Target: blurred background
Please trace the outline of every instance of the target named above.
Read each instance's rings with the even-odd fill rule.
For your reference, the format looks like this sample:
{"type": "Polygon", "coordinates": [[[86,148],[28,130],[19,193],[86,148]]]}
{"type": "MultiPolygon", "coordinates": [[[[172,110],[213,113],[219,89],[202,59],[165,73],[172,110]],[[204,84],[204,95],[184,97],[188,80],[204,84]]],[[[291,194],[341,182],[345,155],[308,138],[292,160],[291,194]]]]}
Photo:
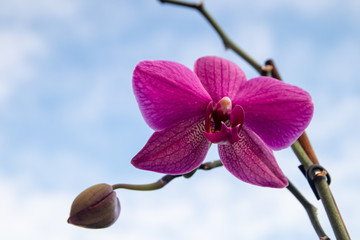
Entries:
{"type": "MultiPolygon", "coordinates": [[[[231,51],[226,51],[219,37],[199,13],[194,10],[162,4],[155,0],[122,1],[66,0],[0,0],[0,238],[8,240],[39,239],[124,239],[128,240],[193,239],[318,239],[303,208],[286,189],[270,189],[253,186],[237,180],[222,167],[208,172],[199,171],[190,179],[178,178],[161,190],[151,192],[117,191],[122,209],[118,221],[109,228],[101,230],[86,230],[66,223],[72,201],[83,189],[98,183],[152,183],[163,175],[136,169],[130,164],[131,158],[143,147],[152,132],[141,117],[131,86],[132,72],[138,61],[152,59],[177,61],[191,68],[198,57],[209,55],[216,55],[233,61],[241,67],[250,79],[258,74],[231,51]]],[[[360,106],[359,58],[360,54],[360,2],[356,0],[319,0],[315,1],[255,0],[205,0],[205,6],[233,41],[261,63],[272,57],[275,61],[285,82],[302,87],[312,95],[315,106],[314,118],[307,131],[321,164],[330,172],[333,181],[331,187],[352,238],[359,239],[358,217],[360,213],[360,185],[358,180],[360,163],[360,106]]],[[[289,148],[275,153],[279,163],[285,173],[303,193],[319,210],[319,217],[328,236],[334,237],[321,203],[317,202],[305,179],[297,168],[300,163],[289,148]]],[[[213,146],[205,161],[218,160],[217,149],[213,146]]]]}

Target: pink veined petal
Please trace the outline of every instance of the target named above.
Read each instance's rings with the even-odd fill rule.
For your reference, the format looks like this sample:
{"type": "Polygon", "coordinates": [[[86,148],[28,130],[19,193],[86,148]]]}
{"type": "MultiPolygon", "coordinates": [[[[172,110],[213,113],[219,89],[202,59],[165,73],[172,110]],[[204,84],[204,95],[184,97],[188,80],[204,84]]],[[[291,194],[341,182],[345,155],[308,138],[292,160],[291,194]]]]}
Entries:
{"type": "Polygon", "coordinates": [[[182,120],[197,116],[204,115],[207,106],[211,99],[209,95],[204,88],[195,73],[183,65],[174,62],[166,61],[142,61],[136,67],[133,76],[133,89],[141,112],[145,120],[150,127],[157,131],[164,129],[173,125],[182,120]]]}
{"type": "Polygon", "coordinates": [[[204,128],[203,120],[199,120],[199,118],[192,118],[181,122],[177,125],[154,133],[141,151],[132,159],[131,163],[136,167],[145,170],[155,171],[156,172],[175,175],[187,173],[198,167],[203,161],[207,153],[210,146],[210,143],[203,134],[204,128]]]}
{"type": "Polygon", "coordinates": [[[272,152],[256,134],[244,126],[240,133],[241,140],[231,145],[218,145],[220,158],[226,169],[232,173],[236,177],[248,183],[260,186],[276,188],[281,188],[286,187],[288,183],[286,178],[279,167],[272,152]]]}
{"type": "Polygon", "coordinates": [[[311,97],[307,92],[298,87],[290,85],[269,77],[259,77],[250,80],[243,84],[239,93],[233,100],[233,104],[238,104],[242,106],[245,112],[245,120],[244,124],[252,130],[270,147],[275,150],[283,149],[291,145],[303,132],[310,122],[313,115],[314,108],[311,97]]]}
{"type": "Polygon", "coordinates": [[[237,95],[240,89],[242,84],[246,81],[246,77],[243,71],[234,63],[230,61],[214,56],[208,57],[203,57],[197,60],[194,67],[194,70],[203,85],[212,98],[214,102],[218,102],[221,99],[226,96],[231,99],[237,95]]]}

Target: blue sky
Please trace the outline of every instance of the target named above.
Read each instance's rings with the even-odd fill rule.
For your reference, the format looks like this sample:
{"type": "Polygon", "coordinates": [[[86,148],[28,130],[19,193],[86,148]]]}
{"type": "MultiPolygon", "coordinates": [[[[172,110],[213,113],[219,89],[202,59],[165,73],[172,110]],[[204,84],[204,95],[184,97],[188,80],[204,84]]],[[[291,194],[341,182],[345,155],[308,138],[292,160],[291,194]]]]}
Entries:
{"type": "MultiPolygon", "coordinates": [[[[66,223],[72,199],[82,190],[97,183],[150,183],[163,175],[135,169],[130,163],[131,158],[143,147],[152,132],[142,119],[131,89],[132,70],[140,60],[157,59],[177,61],[191,68],[198,57],[209,55],[216,55],[235,61],[250,79],[258,74],[233,53],[224,49],[219,38],[199,14],[193,10],[161,4],[156,0],[118,1],[53,0],[49,1],[1,0],[0,5],[0,186],[2,193],[0,204],[0,239],[7,239],[170,239],[317,239],[304,210],[286,190],[265,189],[240,182],[224,169],[200,172],[190,179],[177,179],[165,188],[154,192],[118,191],[122,209],[119,220],[110,228],[96,231],[77,228],[66,223]]],[[[263,62],[269,58],[275,59],[284,81],[305,88],[312,95],[315,106],[314,118],[307,131],[322,165],[329,170],[333,179],[331,187],[353,239],[360,237],[358,226],[360,191],[358,176],[360,149],[360,86],[358,65],[360,53],[360,3],[356,0],[287,1],[283,0],[264,1],[206,0],[204,5],[234,41],[258,61],[263,62]]],[[[333,236],[321,204],[317,202],[297,168],[298,162],[291,150],[287,149],[276,153],[279,164],[286,174],[319,209],[319,216],[327,233],[333,236]]],[[[218,159],[214,146],[205,160],[218,159]]]]}

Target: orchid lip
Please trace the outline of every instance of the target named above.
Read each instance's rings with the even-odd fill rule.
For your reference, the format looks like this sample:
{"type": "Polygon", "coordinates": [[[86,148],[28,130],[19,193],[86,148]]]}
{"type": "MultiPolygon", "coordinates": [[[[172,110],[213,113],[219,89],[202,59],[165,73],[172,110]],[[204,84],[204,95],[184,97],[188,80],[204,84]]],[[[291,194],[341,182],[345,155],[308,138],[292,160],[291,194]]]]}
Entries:
{"type": "Polygon", "coordinates": [[[244,109],[240,105],[236,105],[232,109],[232,103],[229,97],[223,97],[219,102],[215,104],[212,100],[208,105],[206,112],[205,126],[205,130],[204,134],[207,139],[213,143],[222,144],[232,144],[237,141],[240,140],[239,133],[241,129],[244,122],[245,116],[244,109]]]}
{"type": "Polygon", "coordinates": [[[238,125],[234,127],[229,127],[225,125],[226,124],[222,122],[221,124],[222,124],[221,130],[215,133],[212,133],[204,132],[205,137],[211,142],[214,143],[222,145],[227,145],[232,144],[236,142],[241,139],[239,135],[239,129],[240,125],[238,125]]]}

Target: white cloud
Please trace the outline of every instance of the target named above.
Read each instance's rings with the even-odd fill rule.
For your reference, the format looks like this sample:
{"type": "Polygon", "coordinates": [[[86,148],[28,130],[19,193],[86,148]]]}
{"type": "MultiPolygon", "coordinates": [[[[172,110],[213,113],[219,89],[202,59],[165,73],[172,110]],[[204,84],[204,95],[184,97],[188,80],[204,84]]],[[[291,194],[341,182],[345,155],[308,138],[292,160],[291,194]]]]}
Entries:
{"type": "Polygon", "coordinates": [[[317,112],[314,120],[311,125],[310,129],[315,141],[324,142],[330,139],[337,142],[343,142],[345,137],[349,137],[353,134],[356,136],[360,131],[357,123],[360,117],[360,111],[357,109],[360,103],[360,99],[356,97],[350,95],[350,96],[342,98],[335,102],[325,101],[329,98],[324,97],[324,102],[320,102],[320,106],[317,112]],[[350,127],[345,129],[345,126],[350,127]]]}
{"type": "Polygon", "coordinates": [[[64,19],[74,16],[76,12],[76,8],[80,0],[74,1],[64,0],[66,1],[50,0],[46,1],[40,0],[34,0],[30,1],[22,0],[3,0],[0,4],[0,13],[2,17],[9,17],[13,19],[15,16],[17,20],[21,20],[24,25],[26,21],[32,20],[35,18],[49,17],[53,18],[64,19]]]}
{"type": "Polygon", "coordinates": [[[0,105],[11,95],[14,90],[20,83],[30,79],[36,70],[32,69],[34,65],[33,61],[47,53],[47,47],[45,42],[37,35],[27,31],[17,31],[10,30],[6,31],[0,31],[0,50],[1,54],[0,59],[0,105]]]}
{"type": "Polygon", "coordinates": [[[335,0],[318,0],[316,1],[307,0],[303,1],[280,1],[279,7],[280,5],[285,3],[289,5],[289,7],[294,8],[292,9],[300,12],[306,16],[311,15],[315,16],[319,14],[323,14],[333,9],[336,5],[335,6],[336,2],[335,0]]]}
{"type": "Polygon", "coordinates": [[[236,33],[231,35],[234,35],[233,40],[235,42],[251,56],[261,64],[264,64],[265,60],[274,55],[273,48],[274,50],[274,35],[270,25],[264,22],[245,22],[247,23],[238,24],[236,27],[236,33]]]}
{"type": "Polygon", "coordinates": [[[153,192],[133,192],[125,190],[117,191],[121,203],[122,211],[119,219],[112,227],[102,230],[87,230],[68,225],[66,221],[71,203],[77,193],[60,191],[41,191],[35,188],[30,190],[22,187],[22,181],[11,179],[0,179],[0,185],[3,190],[3,196],[0,200],[1,212],[4,217],[0,221],[3,227],[0,235],[2,239],[85,239],[89,240],[102,238],[111,239],[197,239],[202,238],[211,240],[220,238],[229,239],[237,238],[253,240],[268,239],[272,236],[278,236],[277,239],[285,239],[293,234],[298,232],[296,239],[316,238],[305,212],[300,205],[285,189],[281,190],[267,189],[251,186],[240,182],[235,179],[223,169],[212,173],[199,173],[191,179],[176,179],[164,189],[153,192]],[[20,225],[22,230],[18,231],[20,225]]]}
{"type": "Polygon", "coordinates": [[[34,76],[38,70],[38,66],[36,61],[49,54],[49,44],[43,35],[33,29],[33,24],[37,21],[42,21],[46,18],[59,18],[64,19],[74,14],[73,4],[69,1],[44,1],[36,0],[32,2],[20,0],[9,1],[5,0],[0,2],[0,11],[2,27],[0,30],[0,50],[1,54],[0,59],[0,105],[11,96],[17,87],[34,76]]]}
{"type": "Polygon", "coordinates": [[[85,86],[83,92],[76,95],[69,106],[66,106],[63,113],[65,121],[69,121],[68,125],[69,124],[74,124],[75,127],[86,124],[93,125],[97,123],[101,123],[106,116],[111,113],[110,109],[120,110],[120,106],[114,106],[113,95],[115,95],[113,92],[114,87],[112,84],[116,82],[109,76],[104,76],[102,71],[96,76],[92,79],[87,79],[88,83],[88,86],[85,86]]]}
{"type": "Polygon", "coordinates": [[[222,1],[210,0],[205,0],[205,6],[209,6],[212,11],[228,12],[232,10],[239,12],[243,15],[249,13],[244,11],[244,9],[248,10],[251,9],[250,13],[264,14],[277,12],[280,11],[289,11],[294,12],[305,17],[317,17],[326,15],[330,12],[334,12],[339,9],[350,10],[354,10],[353,8],[358,5],[357,1],[351,0],[346,1],[332,0],[319,0],[315,1],[309,0],[297,1],[275,0],[270,1],[256,0],[249,2],[250,1],[227,0],[222,1]]]}
{"type": "Polygon", "coordinates": [[[360,86],[359,82],[353,80],[357,75],[358,66],[357,61],[360,54],[360,44],[355,37],[345,36],[337,42],[335,44],[326,54],[323,58],[321,64],[322,68],[326,70],[322,72],[322,78],[320,79],[322,84],[329,84],[329,81],[332,81],[340,86],[344,89],[347,87],[351,87],[354,85],[360,86]]]}

